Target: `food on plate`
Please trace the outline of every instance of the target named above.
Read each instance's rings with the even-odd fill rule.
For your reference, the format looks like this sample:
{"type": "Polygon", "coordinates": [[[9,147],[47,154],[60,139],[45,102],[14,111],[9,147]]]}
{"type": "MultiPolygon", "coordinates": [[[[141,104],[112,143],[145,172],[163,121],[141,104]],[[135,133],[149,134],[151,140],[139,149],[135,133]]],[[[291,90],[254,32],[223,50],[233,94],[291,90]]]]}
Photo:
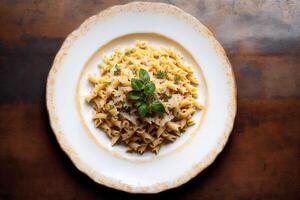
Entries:
{"type": "Polygon", "coordinates": [[[175,50],[165,47],[158,47],[149,45],[147,41],[139,41],[135,44],[124,49],[116,48],[112,54],[108,56],[104,56],[99,66],[100,71],[98,75],[89,75],[88,80],[93,86],[91,93],[86,97],[86,101],[93,107],[93,111],[92,118],[96,126],[102,129],[107,135],[111,139],[112,145],[119,144],[124,144],[128,151],[135,152],[142,154],[146,151],[151,151],[157,154],[162,144],[173,142],[184,132],[186,128],[194,124],[192,117],[197,110],[203,109],[203,105],[196,101],[198,80],[193,74],[192,68],[184,62],[182,56],[178,54],[175,50]]]}

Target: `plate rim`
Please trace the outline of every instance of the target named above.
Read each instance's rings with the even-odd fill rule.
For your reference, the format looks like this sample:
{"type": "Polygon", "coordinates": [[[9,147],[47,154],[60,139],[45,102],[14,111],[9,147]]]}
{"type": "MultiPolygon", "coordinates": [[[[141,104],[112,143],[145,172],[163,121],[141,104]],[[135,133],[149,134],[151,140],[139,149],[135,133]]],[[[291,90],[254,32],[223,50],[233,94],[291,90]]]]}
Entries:
{"type": "Polygon", "coordinates": [[[115,189],[131,193],[156,193],[177,187],[184,184],[202,172],[206,168],[211,165],[223,149],[232,131],[237,111],[237,93],[236,82],[233,70],[228,58],[224,49],[214,36],[211,31],[196,18],[183,10],[171,4],[154,2],[132,2],[127,4],[111,6],[88,18],[78,27],[67,36],[56,55],[48,74],[46,85],[46,95],[45,97],[47,110],[51,128],[61,148],[68,156],[77,169],[78,169],[97,183],[115,189]],[[226,68],[227,76],[227,80],[229,83],[231,93],[230,94],[229,114],[226,120],[226,128],[216,146],[205,159],[195,165],[193,165],[191,169],[182,174],[171,183],[169,182],[161,183],[159,182],[153,185],[140,187],[135,185],[135,187],[119,181],[114,181],[109,179],[100,173],[92,170],[82,162],[77,154],[68,143],[58,126],[58,119],[53,113],[54,108],[51,101],[54,94],[53,87],[55,80],[55,75],[58,70],[60,64],[69,49],[79,36],[88,31],[91,26],[105,15],[112,15],[116,9],[129,10],[133,7],[143,10],[143,8],[155,10],[156,9],[160,10],[164,8],[164,12],[172,14],[185,19],[193,25],[196,30],[200,30],[214,45],[214,47],[222,58],[227,64],[222,66],[226,68]]]}

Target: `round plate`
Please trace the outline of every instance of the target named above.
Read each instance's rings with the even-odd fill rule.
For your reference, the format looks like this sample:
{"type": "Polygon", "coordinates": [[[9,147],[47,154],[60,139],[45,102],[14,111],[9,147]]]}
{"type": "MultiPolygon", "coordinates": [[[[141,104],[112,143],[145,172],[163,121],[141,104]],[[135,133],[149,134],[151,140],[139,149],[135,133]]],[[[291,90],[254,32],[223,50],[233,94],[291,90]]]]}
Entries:
{"type": "Polygon", "coordinates": [[[236,90],[233,72],[223,49],[213,36],[210,31],[195,18],[175,6],[159,3],[146,3],[136,2],[124,5],[111,7],[88,19],[76,30],[68,36],[56,56],[48,77],[46,98],[51,126],[61,147],[71,159],[76,167],[98,183],[117,189],[134,193],[154,193],[179,186],[195,176],[212,163],[223,148],[232,129],[236,110],[236,90]],[[102,131],[94,126],[91,116],[92,108],[84,101],[84,97],[92,90],[87,78],[88,74],[98,72],[97,62],[102,59],[103,55],[111,53],[114,48],[133,44],[138,40],[147,40],[152,45],[157,46],[161,45],[170,47],[181,53],[187,63],[191,64],[195,75],[200,81],[198,88],[199,95],[198,99],[206,108],[192,116],[197,124],[191,127],[174,142],[163,146],[158,154],[146,153],[142,155],[126,152],[125,147],[120,145],[112,147],[110,141],[102,131]]]}

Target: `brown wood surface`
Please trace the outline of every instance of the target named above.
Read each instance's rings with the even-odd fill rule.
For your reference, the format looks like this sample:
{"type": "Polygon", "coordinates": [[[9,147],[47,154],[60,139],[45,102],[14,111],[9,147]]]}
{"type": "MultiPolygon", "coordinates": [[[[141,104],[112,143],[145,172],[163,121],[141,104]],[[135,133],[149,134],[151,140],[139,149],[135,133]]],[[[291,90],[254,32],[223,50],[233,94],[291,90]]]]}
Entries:
{"type": "Polygon", "coordinates": [[[217,38],[225,48],[234,70],[237,81],[238,95],[238,111],[233,132],[224,150],[214,163],[202,173],[183,186],[155,195],[133,195],[107,188],[95,183],[76,169],[60,148],[49,125],[45,104],[45,88],[47,75],[55,55],[66,36],[88,17],[112,5],[125,3],[128,1],[64,0],[41,1],[37,0],[0,0],[0,199],[153,199],[157,198],[190,199],[300,199],[300,45],[300,1],[270,0],[236,1],[230,0],[182,1],[176,0],[164,1],[178,6],[196,17],[213,31],[217,38]]]}

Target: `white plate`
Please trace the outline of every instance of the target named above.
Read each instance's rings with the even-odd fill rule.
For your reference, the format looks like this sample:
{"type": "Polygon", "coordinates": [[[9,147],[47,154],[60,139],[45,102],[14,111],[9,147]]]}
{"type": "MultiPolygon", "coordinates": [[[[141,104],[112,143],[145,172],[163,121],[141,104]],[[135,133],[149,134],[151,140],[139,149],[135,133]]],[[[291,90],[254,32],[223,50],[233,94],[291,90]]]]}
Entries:
{"type": "Polygon", "coordinates": [[[195,18],[174,6],[160,3],[146,3],[136,2],[124,5],[111,7],[88,19],[76,30],[69,35],[56,56],[48,77],[47,86],[47,105],[51,126],[61,147],[71,159],[78,169],[85,173],[96,182],[117,189],[134,193],[154,193],[179,186],[195,176],[212,163],[223,148],[232,129],[236,110],[236,90],[233,72],[223,49],[213,36],[210,31],[195,18]],[[84,101],[84,97],[92,89],[87,80],[87,74],[98,72],[97,63],[102,57],[104,53],[110,53],[116,47],[122,47],[142,39],[148,40],[150,44],[173,47],[184,56],[184,60],[192,65],[195,75],[201,80],[198,88],[199,94],[199,100],[205,105],[205,109],[193,115],[197,125],[189,128],[176,142],[163,146],[158,155],[147,153],[141,155],[126,152],[124,146],[111,147],[110,141],[100,129],[95,128],[91,119],[91,108],[84,101]]]}

